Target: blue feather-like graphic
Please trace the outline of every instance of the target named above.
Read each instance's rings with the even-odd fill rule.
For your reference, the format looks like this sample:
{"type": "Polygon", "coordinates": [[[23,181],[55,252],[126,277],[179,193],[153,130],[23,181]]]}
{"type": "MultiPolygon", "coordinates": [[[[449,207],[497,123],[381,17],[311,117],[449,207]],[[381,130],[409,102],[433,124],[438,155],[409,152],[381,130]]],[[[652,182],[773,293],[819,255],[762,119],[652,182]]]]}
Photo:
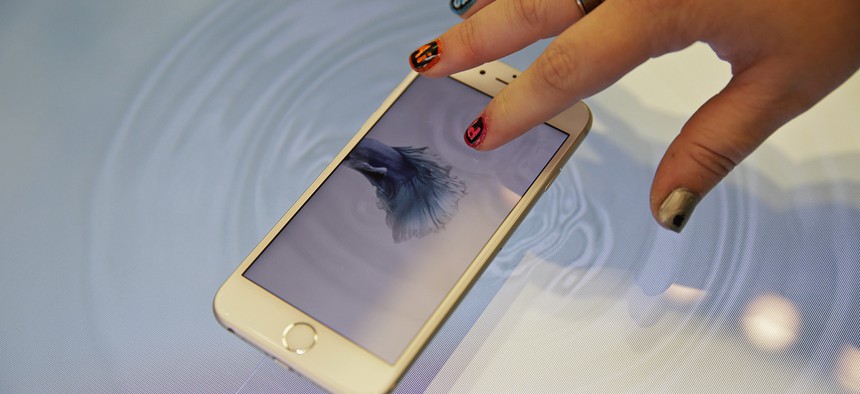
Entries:
{"type": "Polygon", "coordinates": [[[395,243],[400,243],[414,237],[418,238],[443,229],[453,216],[457,209],[459,199],[467,193],[466,184],[455,176],[450,174],[451,166],[445,165],[438,156],[428,151],[427,147],[418,148],[408,147],[392,147],[366,136],[352,151],[345,162],[346,166],[360,172],[375,187],[378,199],[377,206],[386,212],[386,223],[392,231],[395,243]]]}

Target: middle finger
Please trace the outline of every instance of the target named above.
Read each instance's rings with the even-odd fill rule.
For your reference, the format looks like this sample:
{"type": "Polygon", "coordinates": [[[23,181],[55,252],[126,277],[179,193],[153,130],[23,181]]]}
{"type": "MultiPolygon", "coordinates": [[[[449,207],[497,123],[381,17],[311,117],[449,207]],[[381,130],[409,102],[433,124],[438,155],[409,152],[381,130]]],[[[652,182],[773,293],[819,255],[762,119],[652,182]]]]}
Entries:
{"type": "Polygon", "coordinates": [[[427,76],[434,77],[444,76],[474,67],[479,65],[511,54],[541,39],[557,35],[583,16],[574,0],[496,0],[466,20],[454,26],[436,39],[415,51],[410,57],[410,65],[417,71],[427,76]]]}

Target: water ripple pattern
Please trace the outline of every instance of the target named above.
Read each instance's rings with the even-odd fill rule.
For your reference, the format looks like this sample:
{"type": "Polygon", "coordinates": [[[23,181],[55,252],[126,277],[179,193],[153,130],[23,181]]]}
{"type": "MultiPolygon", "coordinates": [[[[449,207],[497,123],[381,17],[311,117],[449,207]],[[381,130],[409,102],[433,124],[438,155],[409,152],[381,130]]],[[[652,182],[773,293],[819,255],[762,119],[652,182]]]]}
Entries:
{"type": "Polygon", "coordinates": [[[90,263],[80,277],[93,302],[86,310],[93,342],[103,343],[104,368],[109,369],[117,389],[169,390],[184,387],[237,388],[259,365],[259,353],[224,333],[211,314],[211,300],[219,284],[319,173],[408,71],[403,53],[409,53],[405,37],[391,34],[413,26],[412,42],[422,42],[421,31],[440,31],[446,24],[407,4],[336,2],[233,2],[226,2],[211,11],[174,46],[156,66],[128,110],[105,158],[94,195],[90,240],[90,263]],[[206,370],[188,377],[188,365],[206,362],[206,370]],[[235,349],[236,355],[227,355],[224,349],[235,349]],[[378,57],[401,62],[379,62],[378,57]]]}
{"type": "Polygon", "coordinates": [[[857,300],[860,293],[860,230],[856,225],[860,216],[860,185],[841,176],[857,169],[858,160],[840,157],[828,159],[829,174],[815,163],[765,175],[755,166],[786,162],[786,158],[765,146],[755,161],[739,168],[708,196],[683,234],[677,235],[655,227],[645,205],[651,174],[639,161],[650,155],[655,163],[662,152],[659,146],[640,136],[611,110],[622,105],[629,116],[640,115],[645,125],[653,114],[622,92],[610,91],[611,95],[590,102],[598,120],[592,134],[553,186],[487,272],[506,282],[460,345],[473,351],[453,354],[440,374],[446,378],[429,385],[430,392],[484,391],[503,386],[514,392],[537,388],[545,392],[696,392],[729,385],[738,392],[853,392],[854,374],[844,372],[853,362],[860,337],[857,300]],[[796,179],[828,179],[835,186],[822,182],[786,188],[779,186],[796,179]],[[520,365],[541,365],[524,372],[520,365]]]}
{"type": "MultiPolygon", "coordinates": [[[[591,101],[597,120],[594,131],[516,232],[463,305],[478,299],[487,300],[471,320],[450,320],[465,327],[469,334],[439,336],[459,344],[460,353],[450,343],[433,345],[426,352],[439,358],[437,383],[421,386],[453,391],[525,390],[602,392],[627,391],[691,391],[734,380],[762,392],[840,390],[844,370],[860,355],[860,271],[860,185],[841,179],[840,174],[859,170],[856,158],[838,158],[765,176],[754,168],[787,159],[766,148],[709,195],[681,236],[657,229],[647,209],[647,196],[654,165],[665,147],[643,137],[617,115],[620,110],[647,123],[665,122],[618,89],[591,101]],[[789,188],[780,186],[800,171],[822,181],[789,188]],[[546,334],[539,338],[526,335],[536,326],[546,334]]],[[[309,390],[308,382],[268,362],[262,363],[260,354],[220,329],[211,314],[211,300],[218,286],[334,156],[407,72],[405,54],[452,23],[445,4],[430,2],[300,2],[233,1],[215,8],[158,62],[125,115],[99,173],[88,234],[90,259],[80,278],[90,303],[83,318],[91,325],[91,340],[99,346],[116,391],[163,391],[205,388],[215,391],[309,390]]],[[[380,212],[355,210],[360,221],[380,212]]]]}

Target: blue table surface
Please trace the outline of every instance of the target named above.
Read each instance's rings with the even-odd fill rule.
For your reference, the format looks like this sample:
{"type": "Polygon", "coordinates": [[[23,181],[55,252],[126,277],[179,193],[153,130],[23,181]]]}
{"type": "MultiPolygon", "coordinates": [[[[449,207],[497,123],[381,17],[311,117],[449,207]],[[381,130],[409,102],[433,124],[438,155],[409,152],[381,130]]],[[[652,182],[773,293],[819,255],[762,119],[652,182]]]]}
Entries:
{"type": "MultiPolygon", "coordinates": [[[[207,391],[221,392],[306,391],[319,389],[223,330],[212,316],[211,301],[216,289],[407,73],[406,54],[458,21],[445,1],[181,1],[115,2],[90,0],[77,2],[4,1],[0,6],[0,357],[0,392],[207,391]]],[[[728,69],[701,44],[677,54],[653,60],[604,92],[586,100],[595,114],[594,128],[572,160],[402,383],[399,391],[690,392],[860,392],[860,122],[860,81],[853,79],[762,147],[706,198],[682,235],[659,230],[647,209],[651,176],[666,146],[692,110],[728,80],[728,69]]],[[[523,70],[546,45],[545,41],[505,59],[523,70]]]]}

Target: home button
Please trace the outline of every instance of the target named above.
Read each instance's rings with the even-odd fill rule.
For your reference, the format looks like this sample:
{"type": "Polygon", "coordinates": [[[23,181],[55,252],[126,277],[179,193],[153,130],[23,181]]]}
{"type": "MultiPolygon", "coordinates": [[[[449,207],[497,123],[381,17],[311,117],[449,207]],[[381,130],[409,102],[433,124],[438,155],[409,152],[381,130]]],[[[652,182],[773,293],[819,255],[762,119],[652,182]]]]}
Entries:
{"type": "Polygon", "coordinates": [[[300,355],[305,353],[309,350],[316,344],[318,337],[316,330],[310,324],[302,322],[294,323],[287,326],[283,332],[282,343],[287,350],[300,355]]]}

